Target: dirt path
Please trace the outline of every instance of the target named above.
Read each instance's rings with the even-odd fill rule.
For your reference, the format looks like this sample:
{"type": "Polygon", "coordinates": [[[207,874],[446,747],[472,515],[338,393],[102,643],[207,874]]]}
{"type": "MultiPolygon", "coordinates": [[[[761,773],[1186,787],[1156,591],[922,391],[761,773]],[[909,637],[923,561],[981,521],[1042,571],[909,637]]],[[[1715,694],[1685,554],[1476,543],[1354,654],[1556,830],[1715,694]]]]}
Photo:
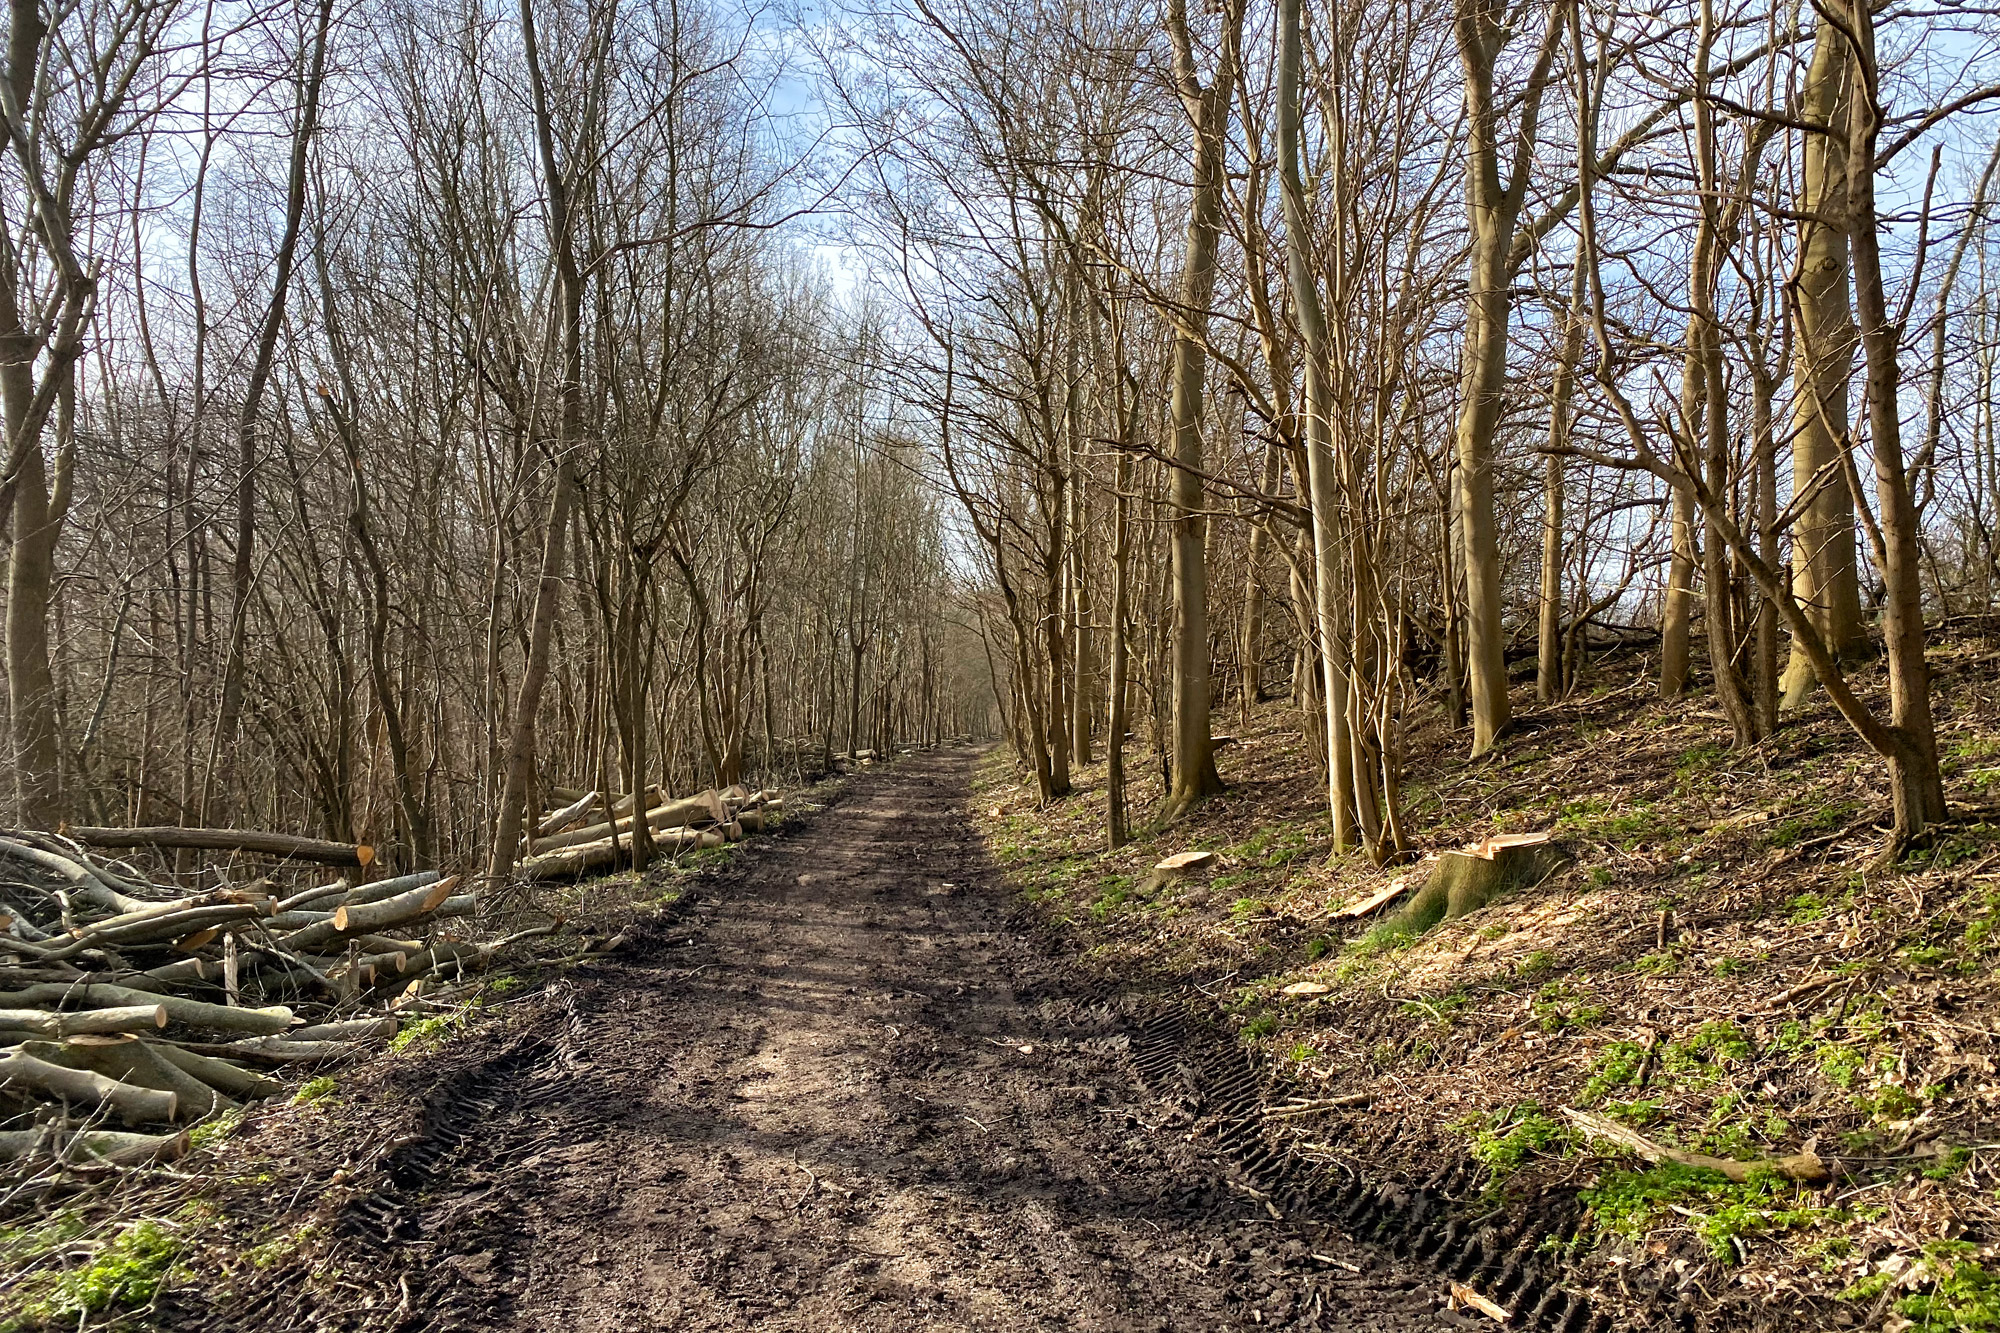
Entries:
{"type": "Polygon", "coordinates": [[[858,777],[848,798],[803,831],[745,851],[746,863],[684,918],[573,984],[539,1045],[502,1056],[443,1095],[428,1137],[401,1164],[409,1201],[374,1220],[404,1253],[426,1256],[412,1325],[517,1330],[1194,1330],[1243,1327],[1378,1330],[1495,1327],[1480,1317],[1439,1309],[1445,1280],[1329,1230],[1272,1221],[1269,1206],[1227,1182],[1181,1110],[1142,1091],[1128,1037],[1104,995],[1089,995],[1007,921],[1008,897],[963,817],[972,755],[950,751],[858,777]]]}

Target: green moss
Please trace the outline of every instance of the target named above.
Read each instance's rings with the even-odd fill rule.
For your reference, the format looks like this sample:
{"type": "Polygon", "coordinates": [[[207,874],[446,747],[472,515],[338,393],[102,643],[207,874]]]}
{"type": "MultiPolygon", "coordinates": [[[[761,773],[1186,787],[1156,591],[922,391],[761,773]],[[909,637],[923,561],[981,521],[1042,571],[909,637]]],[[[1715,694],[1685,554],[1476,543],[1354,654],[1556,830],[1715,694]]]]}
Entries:
{"type": "Polygon", "coordinates": [[[1648,801],[1624,800],[1614,806],[1602,797],[1593,796],[1567,803],[1559,813],[1554,828],[1558,835],[1606,842],[1629,848],[1652,840],[1664,828],[1661,814],[1648,801]]]}
{"type": "Polygon", "coordinates": [[[1615,1090],[1635,1085],[1646,1061],[1647,1049],[1641,1043],[1627,1041],[1613,1041],[1600,1053],[1579,1095],[1579,1099],[1585,1106],[1606,1097],[1615,1090]]]}
{"type": "Polygon", "coordinates": [[[241,1108],[235,1108],[215,1116],[195,1127],[190,1133],[190,1146],[197,1150],[218,1145],[228,1139],[243,1122],[245,1111],[241,1108]]]}
{"type": "MultiPolygon", "coordinates": [[[[1907,1322],[1904,1333],[1970,1333],[1981,1330],[2000,1330],[2000,1280],[1978,1261],[1978,1247],[1963,1240],[1935,1240],[1925,1244],[1920,1265],[1921,1288],[1897,1300],[1895,1309],[1907,1322]]],[[[1863,1278],[1839,1294],[1843,1300],[1874,1301],[1898,1282],[1896,1273],[1880,1272],[1863,1278]]]]}
{"type": "Polygon", "coordinates": [[[1418,997],[1405,1002],[1399,1007],[1402,1013],[1444,1027],[1450,1027],[1455,1014],[1469,1005],[1472,1001],[1471,995],[1462,989],[1427,998],[1418,997]]]}
{"type": "Polygon", "coordinates": [[[1131,875],[1113,874],[1100,881],[1098,894],[1089,906],[1091,917],[1098,922],[1106,921],[1134,897],[1135,883],[1131,875]]]}
{"type": "Polygon", "coordinates": [[[1585,1028],[1602,1021],[1608,1011],[1604,1005],[1586,1002],[1566,981],[1546,983],[1531,1000],[1531,1012],[1542,1031],[1553,1032],[1568,1028],[1585,1028]]]}
{"type": "Polygon", "coordinates": [[[1269,1036],[1277,1027],[1277,1015],[1268,1011],[1254,1016],[1247,1021],[1241,1030],[1244,1037],[1255,1040],[1269,1036]]]}
{"type": "Polygon", "coordinates": [[[317,1223],[308,1221],[294,1228],[282,1232],[246,1250],[244,1255],[256,1269],[265,1270],[290,1258],[313,1239],[320,1229],[317,1223]]]}
{"type": "Polygon", "coordinates": [[[1816,1062],[1820,1070],[1830,1082],[1844,1089],[1852,1089],[1858,1081],[1868,1062],[1867,1056],[1851,1047],[1825,1042],[1816,1051],[1816,1062]]]}
{"type": "Polygon", "coordinates": [[[1752,1053],[1748,1038],[1736,1024],[1726,1021],[1712,1021],[1697,1028],[1693,1033],[1665,1045],[1659,1052],[1660,1067],[1680,1081],[1703,1083],[1718,1080],[1726,1066],[1748,1059],[1752,1053]]]}
{"type": "Polygon", "coordinates": [[[309,1105],[333,1094],[337,1087],[337,1081],[332,1075],[320,1075],[309,1080],[298,1088],[291,1100],[293,1105],[309,1105]]]}
{"type": "Polygon", "coordinates": [[[391,1053],[402,1053],[412,1050],[422,1050],[442,1043],[454,1032],[464,1027],[470,1015],[470,1007],[462,1007],[449,1012],[420,1019],[405,1025],[389,1043],[391,1053]]]}
{"type": "Polygon", "coordinates": [[[1835,831],[1853,821],[1860,807],[1852,799],[1826,801],[1805,812],[1795,814],[1774,823],[1762,839],[1765,846],[1773,848],[1788,848],[1804,838],[1835,831]]]}
{"type": "Polygon", "coordinates": [[[1545,974],[1553,969],[1558,961],[1552,950],[1542,949],[1528,954],[1515,964],[1516,975],[1523,979],[1531,979],[1545,974]]]}

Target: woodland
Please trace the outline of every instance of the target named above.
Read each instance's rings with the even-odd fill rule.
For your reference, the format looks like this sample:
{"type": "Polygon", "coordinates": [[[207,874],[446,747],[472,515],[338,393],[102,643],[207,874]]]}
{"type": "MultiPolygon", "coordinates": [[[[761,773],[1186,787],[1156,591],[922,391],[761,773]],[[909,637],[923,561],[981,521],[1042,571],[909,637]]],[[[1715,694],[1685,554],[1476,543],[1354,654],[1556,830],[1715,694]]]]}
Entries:
{"type": "MultiPolygon", "coordinates": [[[[412,968],[489,962],[525,883],[628,868],[731,840],[784,810],[777,788],[948,741],[1002,743],[1036,811],[1088,812],[1109,851],[1188,827],[1225,790],[1216,757],[1282,715],[1331,861],[1386,873],[1429,852],[1410,792],[1509,763],[1529,719],[1604,691],[1603,663],[1637,675],[1662,724],[1713,720],[1734,763],[1819,735],[1869,756],[1868,871],[1885,877],[1989,809],[1948,763],[1933,672],[1940,645],[1992,633],[2000,591],[1999,11],[1969,1],[1493,0],[888,0],[869,8],[740,6],[725,0],[9,0],[0,99],[0,517],[5,529],[4,791],[12,1041],[208,1024],[292,1059],[273,1002],[304,988],[329,1017],[298,1044],[349,1041],[351,1001],[412,968]],[[484,922],[484,940],[399,941],[388,929],[455,918],[484,922]],[[358,872],[328,887],[313,861],[358,872]]],[[[116,1097],[34,1064],[46,1095],[116,1097]]],[[[1454,917],[1521,876],[1449,892],[1454,917]]]]}
{"type": "Polygon", "coordinates": [[[1412,851],[1399,806],[1405,715],[1437,700],[1481,756],[1509,734],[1511,664],[1533,657],[1535,697],[1561,698],[1607,646],[1653,645],[1662,696],[1704,687],[1747,749],[1820,692],[1891,775],[1893,853],[1947,817],[1923,652],[1935,627],[1989,611],[2000,566],[1989,257],[1996,24],[1979,8],[1459,6],[937,6],[812,16],[668,5],[334,7],[20,6],[10,11],[4,309],[7,713],[17,823],[272,829],[379,847],[398,868],[479,864],[504,877],[546,790],[719,787],[867,748],[1003,727],[1049,801],[1098,750],[1112,757],[1111,842],[1124,836],[1123,742],[1135,736],[1169,775],[1168,817],[1214,791],[1212,707],[1290,689],[1325,777],[1335,844],[1383,863],[1412,851]]]}

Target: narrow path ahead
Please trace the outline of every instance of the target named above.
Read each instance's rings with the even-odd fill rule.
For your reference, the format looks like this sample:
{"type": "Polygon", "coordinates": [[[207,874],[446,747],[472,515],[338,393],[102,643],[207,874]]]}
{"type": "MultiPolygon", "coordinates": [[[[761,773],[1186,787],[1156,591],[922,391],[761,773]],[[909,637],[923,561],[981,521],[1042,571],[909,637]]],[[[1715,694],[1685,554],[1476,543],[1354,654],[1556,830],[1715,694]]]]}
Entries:
{"type": "Polygon", "coordinates": [[[802,832],[763,846],[669,937],[648,941],[575,987],[563,1053],[483,1081],[462,1143],[419,1191],[414,1241],[430,1258],[424,1287],[459,1327],[531,1330],[1197,1330],[1244,1327],[1375,1330],[1492,1327],[1480,1318],[1437,1309],[1441,1283],[1329,1233],[1295,1231],[1225,1181],[1188,1135],[1185,1119],[1139,1090],[1118,1022],[1008,923],[1007,894],[963,816],[973,755],[960,751],[916,758],[857,778],[850,796],[802,832]]]}

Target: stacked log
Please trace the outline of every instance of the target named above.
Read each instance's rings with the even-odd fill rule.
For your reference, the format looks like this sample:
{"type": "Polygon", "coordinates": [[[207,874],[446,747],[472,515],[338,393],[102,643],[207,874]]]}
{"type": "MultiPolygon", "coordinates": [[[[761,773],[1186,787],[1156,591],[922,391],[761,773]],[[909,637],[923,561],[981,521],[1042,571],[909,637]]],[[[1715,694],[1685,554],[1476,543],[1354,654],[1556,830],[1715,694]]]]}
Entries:
{"type": "MultiPolygon", "coordinates": [[[[740,840],[746,833],[762,831],[768,818],[783,813],[783,799],[778,792],[734,786],[720,791],[712,789],[682,799],[669,799],[657,788],[651,789],[645,819],[656,852],[672,855],[740,840]]],[[[533,853],[518,864],[518,873],[530,880],[574,879],[629,862],[636,817],[630,795],[613,799],[611,818],[533,840],[533,853]]],[[[582,793],[559,809],[547,812],[536,827],[555,829],[574,822],[581,811],[603,804],[597,793],[582,793]]],[[[557,789],[554,794],[559,801],[571,794],[571,789],[557,789]]]]}
{"type": "MultiPolygon", "coordinates": [[[[72,838],[26,831],[0,835],[0,1160],[28,1157],[78,1164],[132,1165],[170,1160],[187,1149],[186,1126],[281,1090],[270,1067],[348,1058],[397,1032],[396,1009],[429,984],[487,966],[507,943],[461,947],[430,934],[435,923],[474,913],[477,900],[454,880],[429,871],[364,884],[366,848],[345,849],[356,875],[277,897],[268,878],[189,895],[150,880],[128,864],[101,859],[83,846],[175,846],[156,830],[88,830],[72,838]]],[[[322,845],[315,859],[341,861],[322,845]]]]}
{"type": "MultiPolygon", "coordinates": [[[[436,925],[475,913],[478,900],[455,879],[430,871],[365,882],[373,851],[364,846],[227,830],[82,828],[63,835],[26,831],[0,833],[0,1161],[24,1157],[76,1165],[139,1165],[170,1161],[187,1150],[189,1126],[282,1090],[278,1073],[350,1057],[397,1034],[400,1011],[429,1003],[425,992],[484,970],[527,936],[550,934],[554,924],[483,944],[441,937],[436,925]],[[344,878],[282,890],[268,877],[187,894],[95,849],[128,847],[219,849],[350,868],[344,878]]],[[[639,801],[597,792],[556,792],[562,805],[535,821],[537,853],[520,866],[528,880],[576,876],[613,864],[629,846],[639,801]]],[[[644,818],[658,846],[673,852],[720,845],[764,828],[784,807],[780,794],[737,787],[672,801],[656,788],[645,793],[644,818]]]]}

